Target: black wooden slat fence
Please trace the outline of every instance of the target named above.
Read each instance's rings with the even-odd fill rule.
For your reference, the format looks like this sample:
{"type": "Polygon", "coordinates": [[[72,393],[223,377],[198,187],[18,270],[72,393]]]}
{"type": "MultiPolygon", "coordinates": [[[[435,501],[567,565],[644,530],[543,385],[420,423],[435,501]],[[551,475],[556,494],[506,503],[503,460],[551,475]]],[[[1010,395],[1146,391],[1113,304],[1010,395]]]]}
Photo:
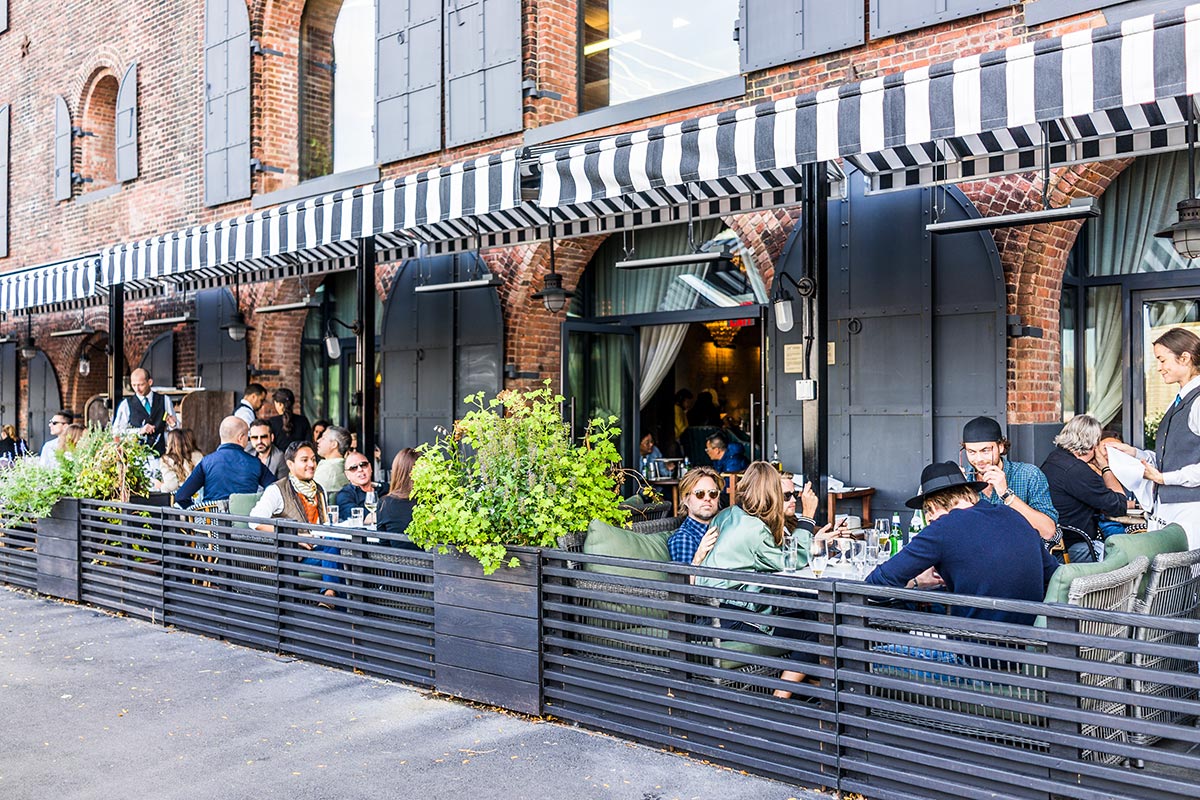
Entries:
{"type": "MultiPolygon", "coordinates": [[[[79,515],[80,592],[83,602],[163,624],[565,720],[809,787],[827,787],[872,798],[1095,800],[1192,799],[1200,782],[1200,621],[1043,604],[944,596],[938,602],[1043,615],[1045,626],[1012,625],[916,610],[929,593],[879,589],[856,582],[754,574],[762,591],[753,593],[695,585],[693,577],[747,580],[746,574],[554,551],[520,551],[521,569],[483,577],[467,559],[398,548],[405,538],[290,523],[276,532],[253,531],[244,517],[81,500],[79,515]],[[783,670],[803,671],[814,683],[784,682],[783,670]],[[769,617],[747,609],[746,602],[771,607],[769,617]],[[331,546],[321,555],[304,547],[317,541],[331,546]],[[778,688],[793,691],[791,700],[772,696],[778,688]],[[808,655],[807,661],[786,658],[789,651],[808,655]],[[312,533],[344,537],[317,540],[312,533]]],[[[35,527],[21,523],[0,530],[0,582],[39,590],[35,527]]]]}

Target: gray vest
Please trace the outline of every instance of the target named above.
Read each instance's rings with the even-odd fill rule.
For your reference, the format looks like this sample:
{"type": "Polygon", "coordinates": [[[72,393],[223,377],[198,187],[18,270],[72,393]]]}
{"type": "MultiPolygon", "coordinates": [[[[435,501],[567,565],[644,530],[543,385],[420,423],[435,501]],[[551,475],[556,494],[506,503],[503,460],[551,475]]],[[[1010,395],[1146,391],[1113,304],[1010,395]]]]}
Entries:
{"type": "MultiPolygon", "coordinates": [[[[1200,463],[1200,437],[1192,432],[1188,424],[1191,408],[1200,396],[1200,390],[1193,390],[1177,404],[1172,404],[1160,422],[1156,439],[1156,459],[1158,467],[1164,473],[1177,470],[1188,465],[1200,463]]],[[[1170,504],[1200,501],[1200,488],[1162,485],[1157,487],[1158,502],[1170,504]]]]}

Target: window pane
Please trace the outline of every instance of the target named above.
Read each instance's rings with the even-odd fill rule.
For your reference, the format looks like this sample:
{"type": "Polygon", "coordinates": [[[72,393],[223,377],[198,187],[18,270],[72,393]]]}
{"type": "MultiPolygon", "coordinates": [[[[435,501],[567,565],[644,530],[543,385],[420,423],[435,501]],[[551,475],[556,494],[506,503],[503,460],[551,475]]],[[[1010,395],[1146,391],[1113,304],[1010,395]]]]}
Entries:
{"type": "Polygon", "coordinates": [[[1085,339],[1087,412],[1106,426],[1119,428],[1123,403],[1123,369],[1122,352],[1124,337],[1122,325],[1121,290],[1120,286],[1101,286],[1088,289],[1086,299],[1087,327],[1084,333],[1085,339]]]}
{"type": "Polygon", "coordinates": [[[739,52],[733,34],[738,8],[738,0],[585,0],[583,14],[583,47],[581,57],[584,87],[581,108],[585,111],[618,104],[737,74],[739,70],[739,52]]]}
{"type": "Polygon", "coordinates": [[[1062,373],[1061,385],[1062,391],[1062,418],[1066,422],[1078,413],[1075,389],[1076,373],[1076,347],[1078,327],[1075,287],[1068,287],[1062,292],[1060,309],[1062,373]]]}
{"type": "Polygon", "coordinates": [[[334,32],[334,50],[336,62],[334,101],[334,171],[341,172],[374,164],[374,147],[375,19],[375,0],[344,0],[334,32]]]}

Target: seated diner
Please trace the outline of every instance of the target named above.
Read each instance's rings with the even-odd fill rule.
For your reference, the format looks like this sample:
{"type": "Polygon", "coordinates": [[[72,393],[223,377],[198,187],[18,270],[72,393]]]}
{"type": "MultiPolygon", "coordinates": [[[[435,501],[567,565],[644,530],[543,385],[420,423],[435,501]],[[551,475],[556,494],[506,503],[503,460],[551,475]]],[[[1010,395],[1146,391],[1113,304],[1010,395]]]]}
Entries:
{"type": "MultiPolygon", "coordinates": [[[[967,480],[955,462],[936,462],[923,469],[919,493],[905,503],[911,509],[922,509],[929,524],[896,555],[874,569],[865,580],[870,585],[927,589],[943,588],[955,594],[1041,602],[1058,562],[1050,555],[1037,532],[1018,512],[1003,504],[993,504],[979,496],[987,483],[967,480]]],[[[1027,625],[1033,624],[1034,615],[954,605],[950,614],[1027,625]]]]}

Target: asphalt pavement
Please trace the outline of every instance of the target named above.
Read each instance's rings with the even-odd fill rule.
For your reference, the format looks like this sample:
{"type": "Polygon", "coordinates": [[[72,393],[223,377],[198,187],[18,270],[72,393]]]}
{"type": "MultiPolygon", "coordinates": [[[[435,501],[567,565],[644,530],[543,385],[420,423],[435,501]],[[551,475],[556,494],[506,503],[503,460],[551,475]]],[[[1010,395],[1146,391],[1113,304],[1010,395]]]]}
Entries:
{"type": "Polygon", "coordinates": [[[757,800],[828,797],[568,725],[477,707],[383,680],[239,646],[0,587],[0,797],[4,800],[246,800],[328,798],[468,798],[472,800],[551,800],[708,798],[757,800]]]}

